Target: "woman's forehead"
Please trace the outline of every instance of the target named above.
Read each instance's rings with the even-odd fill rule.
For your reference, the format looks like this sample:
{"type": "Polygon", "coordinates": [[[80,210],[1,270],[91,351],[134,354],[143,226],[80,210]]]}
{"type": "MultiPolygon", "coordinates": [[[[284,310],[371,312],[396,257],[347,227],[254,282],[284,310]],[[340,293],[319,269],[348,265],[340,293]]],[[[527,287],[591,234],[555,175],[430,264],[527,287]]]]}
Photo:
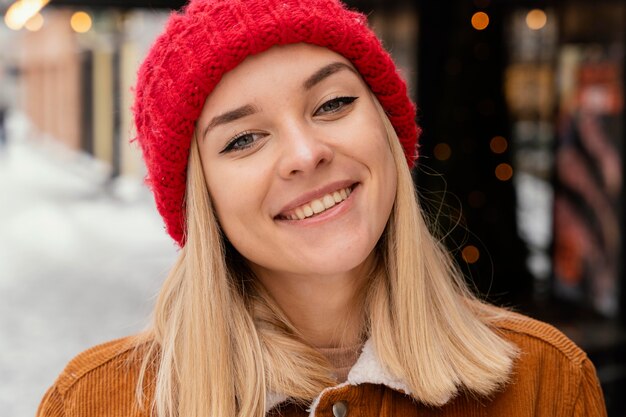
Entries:
{"type": "Polygon", "coordinates": [[[223,111],[224,107],[237,106],[252,102],[256,99],[269,100],[284,93],[301,92],[305,93],[324,79],[335,73],[345,73],[361,79],[351,62],[341,55],[329,49],[309,44],[300,43],[273,47],[258,54],[249,56],[236,67],[225,74],[208,97],[201,115],[201,120],[205,118],[207,113],[223,111]]]}

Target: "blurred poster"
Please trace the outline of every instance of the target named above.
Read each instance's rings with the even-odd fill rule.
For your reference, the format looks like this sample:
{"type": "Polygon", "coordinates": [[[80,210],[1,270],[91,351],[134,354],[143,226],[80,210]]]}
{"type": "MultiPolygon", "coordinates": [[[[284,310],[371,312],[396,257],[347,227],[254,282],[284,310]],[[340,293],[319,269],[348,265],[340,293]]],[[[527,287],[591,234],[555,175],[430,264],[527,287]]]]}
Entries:
{"type": "Polygon", "coordinates": [[[619,295],[618,286],[622,265],[622,210],[620,197],[622,190],[623,120],[622,51],[606,45],[570,45],[562,48],[559,60],[559,83],[560,108],[555,167],[556,180],[554,212],[554,251],[555,295],[587,305],[608,316],[613,316],[617,314],[619,295]]]}

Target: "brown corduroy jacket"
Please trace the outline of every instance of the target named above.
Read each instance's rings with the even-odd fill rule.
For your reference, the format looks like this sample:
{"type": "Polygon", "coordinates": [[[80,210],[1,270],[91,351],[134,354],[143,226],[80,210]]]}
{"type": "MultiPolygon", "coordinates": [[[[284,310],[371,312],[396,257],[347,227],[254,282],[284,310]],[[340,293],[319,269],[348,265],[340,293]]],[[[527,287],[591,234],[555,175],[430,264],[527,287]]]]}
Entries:
{"type": "MultiPolygon", "coordinates": [[[[521,354],[516,362],[510,383],[489,397],[478,397],[469,393],[462,393],[442,407],[428,407],[404,393],[409,391],[401,381],[389,376],[378,362],[371,343],[366,343],[359,359],[350,372],[346,382],[323,391],[308,410],[296,407],[280,395],[273,395],[268,398],[268,416],[369,417],[413,416],[436,417],[476,417],[480,416],[529,417],[606,417],[606,410],[601,389],[593,365],[581,350],[557,330],[547,324],[517,315],[498,324],[502,334],[521,348],[521,354]]],[[[133,360],[133,338],[126,338],[101,345],[84,352],[71,361],[45,396],[38,411],[38,417],[147,417],[151,399],[149,391],[143,410],[136,402],[135,390],[139,366],[138,360],[133,360]]]]}

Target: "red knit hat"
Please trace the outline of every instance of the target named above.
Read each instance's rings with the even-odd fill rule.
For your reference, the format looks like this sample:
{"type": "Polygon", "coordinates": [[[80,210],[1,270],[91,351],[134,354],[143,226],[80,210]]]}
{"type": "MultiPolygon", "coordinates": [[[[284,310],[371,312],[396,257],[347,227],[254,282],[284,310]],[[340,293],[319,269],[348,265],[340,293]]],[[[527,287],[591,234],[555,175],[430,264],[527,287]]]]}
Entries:
{"type": "Polygon", "coordinates": [[[273,46],[303,42],[328,48],[350,60],[383,106],[403,146],[409,166],[413,166],[416,156],[416,144],[419,133],[415,120],[415,107],[408,97],[405,82],[401,79],[391,58],[367,24],[366,16],[349,10],[338,0],[192,0],[181,13],[172,13],[165,30],[153,45],[139,70],[134,108],[137,138],[143,153],[148,172],[147,182],[153,190],[158,210],[163,217],[168,232],[181,247],[185,244],[185,212],[184,199],[189,149],[194,129],[206,99],[225,73],[234,68],[250,55],[259,53],[273,46]]]}

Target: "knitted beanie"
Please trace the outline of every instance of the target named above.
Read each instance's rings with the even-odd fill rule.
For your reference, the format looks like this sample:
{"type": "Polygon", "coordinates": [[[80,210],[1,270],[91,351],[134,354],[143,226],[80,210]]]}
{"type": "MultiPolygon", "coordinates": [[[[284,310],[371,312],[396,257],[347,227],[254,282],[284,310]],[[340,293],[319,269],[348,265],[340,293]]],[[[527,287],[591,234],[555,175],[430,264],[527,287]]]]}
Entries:
{"type": "Polygon", "coordinates": [[[137,140],[142,150],[148,173],[146,181],[153,191],[157,207],[165,222],[167,231],[181,247],[185,245],[185,192],[189,151],[194,129],[206,99],[225,73],[237,66],[248,56],[262,52],[273,46],[303,42],[328,48],[351,61],[384,108],[403,146],[408,164],[412,166],[416,157],[416,144],[419,133],[415,120],[415,107],[408,97],[405,83],[400,77],[393,62],[367,23],[365,15],[347,9],[339,0],[193,0],[179,13],[172,13],[164,31],[152,46],[139,70],[133,109],[137,131],[137,140]]]}

